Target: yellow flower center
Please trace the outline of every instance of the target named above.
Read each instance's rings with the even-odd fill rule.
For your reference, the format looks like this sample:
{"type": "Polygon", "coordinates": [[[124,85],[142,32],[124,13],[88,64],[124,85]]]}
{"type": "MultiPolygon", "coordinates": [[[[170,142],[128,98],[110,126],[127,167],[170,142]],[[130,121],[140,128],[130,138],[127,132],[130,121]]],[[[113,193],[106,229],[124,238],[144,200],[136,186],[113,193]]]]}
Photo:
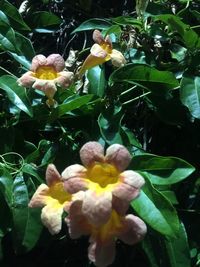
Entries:
{"type": "Polygon", "coordinates": [[[89,183],[89,189],[94,190],[98,195],[98,193],[102,193],[106,191],[112,191],[115,186],[119,183],[119,173],[117,169],[112,165],[107,163],[95,163],[92,167],[88,168],[87,171],[86,176],[89,183]]]}
{"type": "Polygon", "coordinates": [[[38,67],[35,73],[36,78],[40,79],[49,80],[53,80],[59,76],[59,75],[52,66],[42,66],[38,67]]]}
{"type": "Polygon", "coordinates": [[[103,50],[107,52],[105,53],[111,54],[112,53],[112,49],[110,45],[111,44],[109,44],[105,42],[100,45],[103,50]]]}
{"type": "Polygon", "coordinates": [[[112,212],[110,218],[107,223],[99,227],[94,227],[96,226],[92,225],[92,233],[96,238],[101,240],[103,242],[110,238],[115,236],[121,232],[122,232],[124,226],[123,223],[123,217],[118,214],[115,210],[112,210],[112,212]]]}
{"type": "Polygon", "coordinates": [[[71,194],[67,193],[64,189],[63,183],[61,182],[57,182],[59,183],[56,183],[49,188],[49,197],[54,199],[58,201],[58,204],[62,204],[61,205],[71,200],[71,194]]]}

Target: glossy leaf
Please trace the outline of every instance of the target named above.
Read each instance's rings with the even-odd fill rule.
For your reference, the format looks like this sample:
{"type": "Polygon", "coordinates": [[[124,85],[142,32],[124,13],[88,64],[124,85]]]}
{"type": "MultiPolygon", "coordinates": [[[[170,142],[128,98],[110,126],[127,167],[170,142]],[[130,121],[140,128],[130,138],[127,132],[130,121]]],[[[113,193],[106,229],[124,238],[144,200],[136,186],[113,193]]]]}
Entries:
{"type": "Polygon", "coordinates": [[[104,69],[103,69],[98,66],[97,66],[93,68],[92,67],[89,71],[88,69],[87,77],[89,81],[89,85],[88,92],[90,93],[98,96],[101,97],[104,95],[105,87],[106,87],[106,83],[104,69]]]}
{"type": "Polygon", "coordinates": [[[195,168],[187,162],[181,159],[174,157],[163,157],[150,154],[144,154],[142,155],[138,155],[133,157],[130,166],[132,168],[135,170],[140,171],[144,173],[148,173],[150,179],[153,184],[160,185],[168,185],[176,183],[181,181],[188,177],[188,176],[194,172],[195,168]]]}
{"type": "Polygon", "coordinates": [[[13,179],[9,172],[6,169],[2,163],[0,166],[0,190],[5,199],[8,206],[11,207],[12,203],[12,193],[13,179]]]}
{"type": "Polygon", "coordinates": [[[52,13],[45,11],[39,11],[31,14],[31,26],[34,28],[42,28],[54,25],[57,25],[61,23],[62,21],[59,17],[52,13]]]}
{"type": "Polygon", "coordinates": [[[29,199],[27,187],[25,183],[24,179],[22,175],[18,175],[15,179],[14,181],[13,188],[13,206],[12,210],[13,216],[13,223],[14,227],[13,231],[13,239],[15,246],[16,252],[28,251],[34,246],[38,239],[41,231],[41,225],[39,222],[39,211],[37,210],[33,211],[28,208],[29,199]]]}
{"type": "Polygon", "coordinates": [[[178,217],[176,211],[169,201],[157,190],[154,188],[148,179],[148,176],[145,175],[145,185],[142,190],[139,197],[131,202],[131,205],[140,217],[150,226],[155,230],[164,235],[171,237],[176,237],[178,233],[179,229],[179,222],[178,217]]]}
{"type": "Polygon", "coordinates": [[[169,25],[172,31],[177,32],[181,36],[183,41],[187,47],[191,49],[194,48],[199,48],[200,46],[200,39],[198,35],[195,31],[190,28],[190,26],[181,21],[181,19],[177,16],[169,14],[164,14],[166,15],[161,15],[155,16],[156,21],[157,20],[160,20],[169,25]]]}
{"type": "Polygon", "coordinates": [[[84,22],[72,32],[72,34],[78,32],[90,30],[96,30],[94,29],[105,30],[107,29],[112,25],[108,20],[96,18],[91,18],[93,19],[90,19],[84,22]]]}
{"type": "Polygon", "coordinates": [[[68,112],[81,107],[82,106],[88,103],[93,97],[93,95],[89,94],[90,95],[86,95],[74,98],[69,97],[69,99],[65,101],[67,102],[65,103],[64,103],[55,108],[52,112],[50,116],[50,120],[52,120],[52,121],[62,116],[68,112]]]}
{"type": "Polygon", "coordinates": [[[200,77],[198,76],[186,76],[186,75],[182,78],[180,86],[180,98],[182,102],[189,110],[191,114],[194,118],[196,118],[200,119],[200,77]]]}
{"type": "Polygon", "coordinates": [[[9,75],[5,75],[0,77],[0,88],[4,90],[6,92],[9,99],[9,100],[21,110],[28,114],[30,116],[32,116],[32,108],[27,97],[26,93],[26,89],[22,87],[17,85],[16,80],[17,79],[9,75]]]}
{"type": "Polygon", "coordinates": [[[22,17],[19,13],[16,7],[7,1],[5,0],[1,0],[0,3],[0,10],[4,12],[9,18],[9,19],[11,22],[11,26],[19,30],[30,30],[30,29],[26,23],[24,21],[22,17]]]}
{"type": "Polygon", "coordinates": [[[109,79],[109,83],[111,84],[116,83],[120,83],[124,82],[131,83],[135,82],[137,83],[141,83],[149,88],[152,88],[152,90],[158,93],[159,93],[160,90],[162,92],[164,88],[168,89],[172,89],[178,86],[179,84],[172,72],[166,71],[161,71],[147,65],[143,64],[130,64],[118,69],[112,73],[109,79]]]}

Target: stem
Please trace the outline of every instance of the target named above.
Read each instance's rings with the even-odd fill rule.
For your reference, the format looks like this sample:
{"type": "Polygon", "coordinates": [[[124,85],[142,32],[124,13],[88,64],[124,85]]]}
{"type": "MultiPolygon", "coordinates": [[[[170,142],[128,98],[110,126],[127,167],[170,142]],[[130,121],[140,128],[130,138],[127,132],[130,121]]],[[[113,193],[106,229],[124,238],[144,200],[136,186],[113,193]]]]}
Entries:
{"type": "Polygon", "coordinates": [[[14,77],[17,78],[17,76],[16,76],[6,69],[1,66],[0,65],[0,69],[1,69],[9,74],[14,77]]]}
{"type": "Polygon", "coordinates": [[[120,96],[122,96],[128,93],[137,87],[137,85],[134,85],[134,86],[121,93],[120,96]]]}
{"type": "Polygon", "coordinates": [[[123,103],[122,102],[122,106],[129,104],[137,100],[138,100],[143,97],[147,95],[151,94],[151,92],[147,92],[133,99],[127,101],[123,103]]]}

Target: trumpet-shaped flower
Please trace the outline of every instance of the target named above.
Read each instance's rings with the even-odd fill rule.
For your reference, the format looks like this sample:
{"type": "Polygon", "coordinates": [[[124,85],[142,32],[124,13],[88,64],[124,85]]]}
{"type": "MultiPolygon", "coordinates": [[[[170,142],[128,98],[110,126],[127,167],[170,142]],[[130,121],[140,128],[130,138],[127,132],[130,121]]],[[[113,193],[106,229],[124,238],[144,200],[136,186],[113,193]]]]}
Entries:
{"type": "Polygon", "coordinates": [[[117,238],[121,240],[127,244],[132,245],[142,240],[146,233],[147,228],[144,222],[139,218],[131,214],[125,215],[119,215],[116,211],[112,209],[109,217],[106,223],[101,225],[92,224],[82,212],[82,207],[85,196],[85,192],[80,192],[74,195],[72,204],[70,205],[68,217],[66,217],[66,221],[68,225],[71,238],[78,238],[82,235],[90,235],[90,245],[88,249],[88,257],[96,266],[100,267],[104,267],[110,264],[114,261],[115,255],[115,241],[117,238]]]}
{"type": "Polygon", "coordinates": [[[80,191],[85,191],[85,193],[82,205],[82,212],[89,222],[96,225],[101,225],[107,223],[111,215],[113,209],[118,213],[123,216],[126,212],[129,206],[129,202],[138,196],[142,185],[144,184],[144,180],[141,175],[131,170],[125,170],[129,164],[131,159],[131,156],[127,149],[123,146],[118,144],[111,145],[106,151],[105,156],[103,147],[97,142],[88,142],[80,149],[80,157],[84,166],[77,164],[67,167],[61,174],[66,191],[72,194],[76,193],[80,191]]]}
{"type": "Polygon", "coordinates": [[[42,207],[41,218],[43,224],[47,227],[51,234],[56,234],[61,230],[62,222],[62,216],[64,207],[69,205],[71,200],[71,194],[70,194],[64,190],[63,182],[62,182],[59,174],[56,168],[53,164],[49,164],[46,171],[46,178],[47,184],[41,184],[36,191],[33,196],[28,206],[32,208],[35,207],[42,207]]]}
{"type": "Polygon", "coordinates": [[[41,54],[36,56],[32,59],[32,63],[29,71],[22,75],[22,77],[17,80],[18,84],[27,87],[31,86],[36,89],[43,91],[48,98],[47,103],[49,106],[53,106],[55,103],[54,96],[57,90],[56,84],[62,87],[67,87],[71,84],[73,80],[73,76],[74,76],[72,72],[64,71],[65,65],[64,60],[61,55],[57,54],[52,54],[47,57],[41,54]]]}
{"type": "Polygon", "coordinates": [[[82,66],[80,70],[79,74],[83,74],[86,70],[95,66],[102,64],[107,61],[110,60],[114,66],[119,67],[125,65],[126,61],[124,57],[121,52],[117,50],[112,48],[112,43],[109,36],[107,35],[104,39],[100,31],[96,30],[93,33],[93,39],[95,43],[91,48],[89,56],[87,57],[82,66]]]}

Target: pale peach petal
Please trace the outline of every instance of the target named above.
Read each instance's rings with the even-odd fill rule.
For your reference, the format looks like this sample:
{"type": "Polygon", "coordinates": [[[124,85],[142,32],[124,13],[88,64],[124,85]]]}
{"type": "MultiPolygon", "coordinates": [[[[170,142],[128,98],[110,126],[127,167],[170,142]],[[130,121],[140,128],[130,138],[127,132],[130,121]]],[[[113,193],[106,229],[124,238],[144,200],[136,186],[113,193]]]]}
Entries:
{"type": "Polygon", "coordinates": [[[129,164],[131,160],[131,156],[129,152],[124,146],[118,144],[114,144],[110,146],[109,146],[107,150],[106,151],[105,161],[108,163],[115,165],[115,166],[119,171],[123,171],[129,164]]]}
{"type": "Polygon", "coordinates": [[[62,218],[63,208],[61,204],[59,208],[58,207],[58,201],[56,200],[51,200],[51,202],[42,209],[41,218],[41,219],[43,223],[48,229],[52,235],[60,232],[62,225],[62,218]]]}
{"type": "Polygon", "coordinates": [[[130,204],[129,201],[127,201],[123,199],[123,200],[117,197],[113,194],[112,201],[112,207],[119,215],[124,216],[126,213],[128,209],[130,204]]]}
{"type": "Polygon", "coordinates": [[[108,44],[110,49],[112,50],[112,42],[109,35],[108,34],[105,38],[105,43],[108,44]]]}
{"type": "Polygon", "coordinates": [[[32,208],[37,207],[42,207],[47,204],[49,198],[48,194],[49,190],[49,187],[45,184],[41,184],[37,189],[33,196],[32,197],[30,201],[28,206],[32,208]]]}
{"type": "Polygon", "coordinates": [[[112,192],[115,196],[123,201],[127,201],[129,202],[137,197],[138,197],[138,196],[140,192],[140,190],[127,184],[123,183],[119,183],[113,190],[112,192]]]}
{"type": "Polygon", "coordinates": [[[101,242],[92,238],[90,240],[90,245],[88,249],[88,256],[91,261],[98,267],[105,267],[109,265],[114,261],[115,255],[115,244],[114,239],[110,239],[109,241],[105,242],[101,242]]]}
{"type": "Polygon", "coordinates": [[[48,80],[36,79],[36,80],[32,87],[35,89],[37,89],[43,91],[48,98],[53,98],[57,90],[57,89],[53,80],[48,80]]]}
{"type": "Polygon", "coordinates": [[[93,39],[95,43],[100,44],[104,43],[104,39],[100,31],[98,30],[94,30],[93,33],[93,39]]]}
{"type": "Polygon", "coordinates": [[[101,225],[105,223],[109,220],[111,214],[112,208],[112,193],[108,192],[105,192],[97,195],[95,192],[89,190],[85,192],[85,198],[83,201],[82,207],[82,211],[83,215],[85,215],[88,220],[88,222],[97,226],[101,225]]]}
{"type": "Polygon", "coordinates": [[[59,72],[59,74],[58,78],[55,79],[55,83],[62,87],[69,87],[73,81],[74,75],[72,72],[62,71],[63,72],[59,72]]]}
{"type": "Polygon", "coordinates": [[[120,239],[125,243],[131,245],[132,245],[142,240],[144,237],[147,231],[147,228],[145,223],[138,217],[131,214],[129,214],[125,217],[124,224],[123,232],[117,235],[119,239],[120,239]]]}
{"type": "Polygon", "coordinates": [[[46,65],[47,61],[47,59],[44,55],[40,54],[38,56],[37,54],[34,58],[33,56],[31,67],[30,70],[34,72],[36,72],[37,68],[43,65],[46,65]]]}
{"type": "Polygon", "coordinates": [[[143,177],[138,173],[134,171],[130,170],[127,170],[121,173],[120,174],[119,179],[125,183],[131,186],[139,189],[144,185],[145,181],[143,177]]]}
{"type": "Polygon", "coordinates": [[[46,170],[46,179],[48,186],[50,186],[54,184],[56,182],[60,182],[61,178],[59,173],[56,168],[54,164],[49,164],[46,170]]]}
{"type": "Polygon", "coordinates": [[[48,56],[47,59],[46,65],[51,66],[53,66],[56,71],[57,72],[61,72],[65,67],[65,62],[63,58],[60,54],[52,54],[48,56]]]}
{"type": "Polygon", "coordinates": [[[108,54],[100,45],[96,44],[94,44],[91,48],[90,50],[91,54],[92,55],[96,57],[105,59],[108,55],[108,54]]]}
{"type": "Polygon", "coordinates": [[[88,182],[81,178],[75,178],[73,179],[69,179],[65,181],[64,182],[64,186],[65,190],[69,192],[71,194],[77,193],[77,192],[81,190],[84,191],[88,189],[88,182]]]}
{"type": "Polygon", "coordinates": [[[74,239],[81,237],[83,235],[89,235],[90,233],[90,226],[86,218],[82,213],[82,199],[83,197],[82,192],[78,192],[80,193],[75,194],[73,198],[73,200],[68,211],[68,215],[65,220],[67,224],[69,229],[69,233],[71,238],[74,239]]]}
{"type": "Polygon", "coordinates": [[[110,55],[112,64],[117,67],[121,67],[125,65],[126,63],[126,61],[123,55],[120,51],[113,49],[111,54],[110,55]]]}
{"type": "Polygon", "coordinates": [[[86,167],[91,165],[95,163],[96,162],[103,162],[104,160],[104,149],[101,144],[100,144],[97,142],[88,142],[81,148],[80,153],[80,157],[82,162],[86,167]]]}
{"type": "Polygon", "coordinates": [[[20,77],[17,81],[18,85],[26,87],[28,87],[32,86],[36,79],[33,75],[34,75],[34,73],[30,71],[27,72],[20,77]]]}
{"type": "Polygon", "coordinates": [[[69,179],[76,178],[86,178],[86,175],[87,169],[83,166],[79,164],[73,164],[66,168],[65,169],[62,173],[61,176],[63,181],[65,181],[69,179]]]}

